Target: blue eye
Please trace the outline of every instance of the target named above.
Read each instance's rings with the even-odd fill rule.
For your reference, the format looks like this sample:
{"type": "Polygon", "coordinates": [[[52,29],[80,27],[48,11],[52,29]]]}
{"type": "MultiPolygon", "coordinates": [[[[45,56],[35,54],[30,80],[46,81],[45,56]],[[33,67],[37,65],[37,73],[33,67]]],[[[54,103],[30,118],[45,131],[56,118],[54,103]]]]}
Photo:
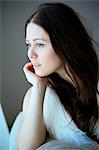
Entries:
{"type": "Polygon", "coordinates": [[[27,48],[31,47],[31,44],[30,43],[26,43],[27,48]]]}
{"type": "Polygon", "coordinates": [[[36,46],[40,48],[43,48],[44,46],[44,44],[42,43],[37,43],[36,46]]]}

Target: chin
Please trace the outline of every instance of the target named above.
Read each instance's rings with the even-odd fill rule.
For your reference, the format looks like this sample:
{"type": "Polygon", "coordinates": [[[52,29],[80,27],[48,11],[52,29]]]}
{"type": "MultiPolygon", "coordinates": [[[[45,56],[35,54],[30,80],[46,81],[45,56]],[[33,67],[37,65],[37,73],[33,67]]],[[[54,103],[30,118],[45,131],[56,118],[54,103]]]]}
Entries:
{"type": "Polygon", "coordinates": [[[40,77],[44,77],[46,76],[42,73],[35,72],[36,75],[40,77]]]}
{"type": "Polygon", "coordinates": [[[48,76],[50,74],[43,73],[35,72],[36,75],[43,78],[44,77],[48,76]]]}

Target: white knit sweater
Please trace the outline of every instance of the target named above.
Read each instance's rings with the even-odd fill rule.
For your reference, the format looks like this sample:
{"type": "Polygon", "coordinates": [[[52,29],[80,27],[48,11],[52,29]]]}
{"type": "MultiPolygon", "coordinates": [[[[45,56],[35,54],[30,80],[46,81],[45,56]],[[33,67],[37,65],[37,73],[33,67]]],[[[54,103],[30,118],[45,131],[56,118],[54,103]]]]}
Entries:
{"type": "MultiPolygon", "coordinates": [[[[80,130],[73,121],[70,116],[65,110],[62,104],[61,103],[59,98],[55,92],[51,87],[47,87],[47,89],[45,95],[43,111],[45,124],[46,124],[48,132],[49,132],[50,137],[52,137],[59,140],[63,141],[67,143],[72,143],[78,146],[86,145],[90,144],[89,145],[93,142],[90,138],[87,137],[85,133],[80,130]]],[[[97,136],[99,137],[99,120],[96,125],[97,126],[96,131],[97,136]]]]}

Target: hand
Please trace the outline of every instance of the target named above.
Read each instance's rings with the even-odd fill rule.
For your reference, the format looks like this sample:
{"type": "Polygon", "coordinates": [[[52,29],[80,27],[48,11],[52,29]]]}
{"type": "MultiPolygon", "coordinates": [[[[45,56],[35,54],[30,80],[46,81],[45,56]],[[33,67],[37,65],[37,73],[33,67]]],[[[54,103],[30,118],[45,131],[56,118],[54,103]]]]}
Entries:
{"type": "Polygon", "coordinates": [[[25,65],[23,68],[23,70],[25,74],[26,78],[30,84],[31,83],[33,85],[37,83],[41,83],[45,85],[47,84],[47,78],[40,77],[38,76],[34,73],[34,69],[32,63],[30,62],[26,64],[25,65]]]}

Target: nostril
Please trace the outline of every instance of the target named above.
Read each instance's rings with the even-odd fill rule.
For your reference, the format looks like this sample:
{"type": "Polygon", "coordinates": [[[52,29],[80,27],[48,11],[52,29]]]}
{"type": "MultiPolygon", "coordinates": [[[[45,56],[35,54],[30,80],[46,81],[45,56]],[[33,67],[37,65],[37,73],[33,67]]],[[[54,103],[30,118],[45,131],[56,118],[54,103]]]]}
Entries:
{"type": "Polygon", "coordinates": [[[30,58],[35,59],[37,58],[37,54],[36,53],[32,53],[30,56],[30,58]]]}

